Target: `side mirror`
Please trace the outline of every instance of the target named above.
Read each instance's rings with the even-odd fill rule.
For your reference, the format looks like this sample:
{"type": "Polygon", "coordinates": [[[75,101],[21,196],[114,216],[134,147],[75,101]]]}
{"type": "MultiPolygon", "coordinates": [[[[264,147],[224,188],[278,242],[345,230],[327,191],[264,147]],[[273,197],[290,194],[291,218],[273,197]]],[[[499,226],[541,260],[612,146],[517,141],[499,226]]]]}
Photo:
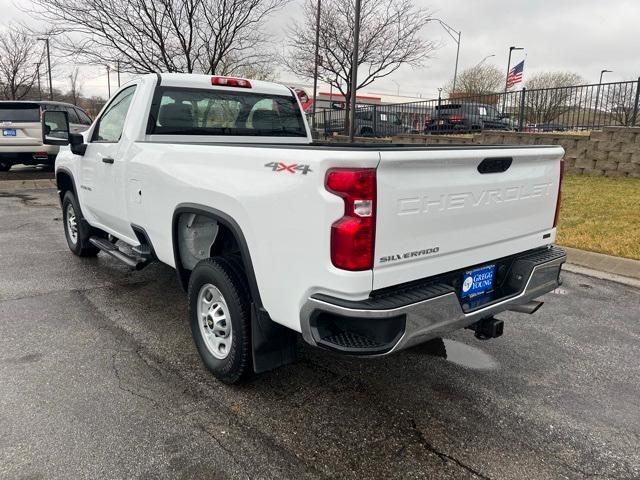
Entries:
{"type": "Polygon", "coordinates": [[[59,111],[54,111],[44,110],[42,118],[42,122],[43,144],[50,145],[68,145],[70,132],[67,112],[59,111]]]}
{"type": "Polygon", "coordinates": [[[84,155],[86,151],[87,145],[84,141],[84,138],[82,134],[72,133],[69,136],[69,140],[70,148],[71,152],[76,155],[84,155]]]}

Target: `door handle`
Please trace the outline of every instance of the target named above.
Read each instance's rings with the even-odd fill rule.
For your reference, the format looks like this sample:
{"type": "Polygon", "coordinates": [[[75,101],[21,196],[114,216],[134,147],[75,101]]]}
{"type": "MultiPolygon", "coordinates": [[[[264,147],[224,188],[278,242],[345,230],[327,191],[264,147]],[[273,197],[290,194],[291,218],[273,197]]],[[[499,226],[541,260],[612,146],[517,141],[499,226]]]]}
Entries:
{"type": "Polygon", "coordinates": [[[103,163],[112,164],[114,163],[114,159],[109,157],[103,157],[102,160],[103,163]]]}

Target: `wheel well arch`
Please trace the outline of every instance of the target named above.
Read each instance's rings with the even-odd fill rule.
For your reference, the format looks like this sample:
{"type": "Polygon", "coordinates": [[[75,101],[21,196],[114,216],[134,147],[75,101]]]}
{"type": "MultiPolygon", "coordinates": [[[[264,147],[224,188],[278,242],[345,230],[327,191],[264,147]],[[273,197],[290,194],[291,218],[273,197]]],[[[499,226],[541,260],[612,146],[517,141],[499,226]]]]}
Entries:
{"type": "Polygon", "coordinates": [[[77,192],[72,174],[65,169],[59,169],[56,175],[56,183],[61,203],[66,192],[71,191],[77,198],[77,192]]]}
{"type": "Polygon", "coordinates": [[[181,286],[186,292],[188,285],[191,270],[184,266],[180,250],[180,216],[191,214],[214,221],[217,225],[216,234],[208,250],[209,257],[223,253],[236,252],[240,254],[247,278],[253,303],[260,309],[262,304],[250,254],[247,242],[241,228],[233,218],[225,213],[214,208],[202,205],[190,204],[179,204],[174,211],[172,221],[172,243],[175,266],[181,286]]]}

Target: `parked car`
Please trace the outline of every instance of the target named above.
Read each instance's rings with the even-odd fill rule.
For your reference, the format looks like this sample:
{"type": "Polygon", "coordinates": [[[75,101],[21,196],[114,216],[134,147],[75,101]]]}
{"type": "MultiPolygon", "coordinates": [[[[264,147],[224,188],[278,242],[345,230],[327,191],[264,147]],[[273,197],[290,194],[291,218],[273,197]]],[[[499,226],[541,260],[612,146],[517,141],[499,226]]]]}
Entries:
{"type": "MultiPolygon", "coordinates": [[[[366,106],[357,109],[355,119],[355,135],[362,137],[381,137],[397,135],[403,133],[407,133],[412,130],[410,126],[404,125],[398,114],[387,110],[383,107],[366,106]]],[[[325,133],[343,132],[344,128],[345,110],[335,110],[328,113],[328,121],[325,127],[325,133]]]]}
{"type": "Polygon", "coordinates": [[[543,303],[533,299],[558,287],[565,253],[554,245],[559,208],[563,150],[560,146],[431,146],[380,144],[315,144],[296,95],[290,88],[269,82],[206,75],[152,74],[141,76],[119,89],[86,132],[69,135],[64,112],[44,111],[45,143],[63,145],[56,161],[56,178],[67,245],[76,256],[87,257],[103,252],[137,270],[157,260],[176,269],[179,282],[188,293],[189,319],[194,342],[206,367],[224,382],[235,383],[251,372],[261,372],[294,361],[299,334],[308,344],[339,353],[374,357],[393,353],[458,329],[469,328],[482,340],[502,335],[503,322],[494,316],[508,310],[533,314],[543,303]]]}
{"type": "Polygon", "coordinates": [[[559,124],[549,122],[551,123],[528,124],[524,129],[524,131],[529,132],[546,132],[565,131],[567,130],[566,126],[559,124]]]}
{"type": "Polygon", "coordinates": [[[43,144],[41,118],[43,111],[48,110],[62,111],[67,112],[72,133],[77,133],[87,128],[92,123],[89,115],[81,108],[67,103],[47,101],[0,101],[0,128],[2,132],[0,139],[0,171],[7,171],[15,164],[24,164],[29,165],[44,164],[52,168],[59,147],[43,144]]]}
{"type": "Polygon", "coordinates": [[[488,129],[495,130],[508,130],[512,129],[509,123],[504,120],[509,116],[501,114],[494,106],[485,104],[468,102],[470,103],[448,103],[439,105],[435,107],[425,121],[425,133],[466,133],[488,129]]]}

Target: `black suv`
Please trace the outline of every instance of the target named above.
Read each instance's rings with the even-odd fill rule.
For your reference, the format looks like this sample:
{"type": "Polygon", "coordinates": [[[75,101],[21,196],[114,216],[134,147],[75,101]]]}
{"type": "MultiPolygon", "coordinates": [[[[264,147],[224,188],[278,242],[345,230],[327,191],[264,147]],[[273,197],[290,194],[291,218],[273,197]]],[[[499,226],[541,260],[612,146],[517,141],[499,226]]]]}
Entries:
{"type": "Polygon", "coordinates": [[[426,118],[424,127],[425,133],[461,133],[479,131],[484,129],[497,130],[512,130],[507,116],[500,113],[494,106],[478,103],[448,103],[436,106],[432,111],[430,115],[426,118]]]}

